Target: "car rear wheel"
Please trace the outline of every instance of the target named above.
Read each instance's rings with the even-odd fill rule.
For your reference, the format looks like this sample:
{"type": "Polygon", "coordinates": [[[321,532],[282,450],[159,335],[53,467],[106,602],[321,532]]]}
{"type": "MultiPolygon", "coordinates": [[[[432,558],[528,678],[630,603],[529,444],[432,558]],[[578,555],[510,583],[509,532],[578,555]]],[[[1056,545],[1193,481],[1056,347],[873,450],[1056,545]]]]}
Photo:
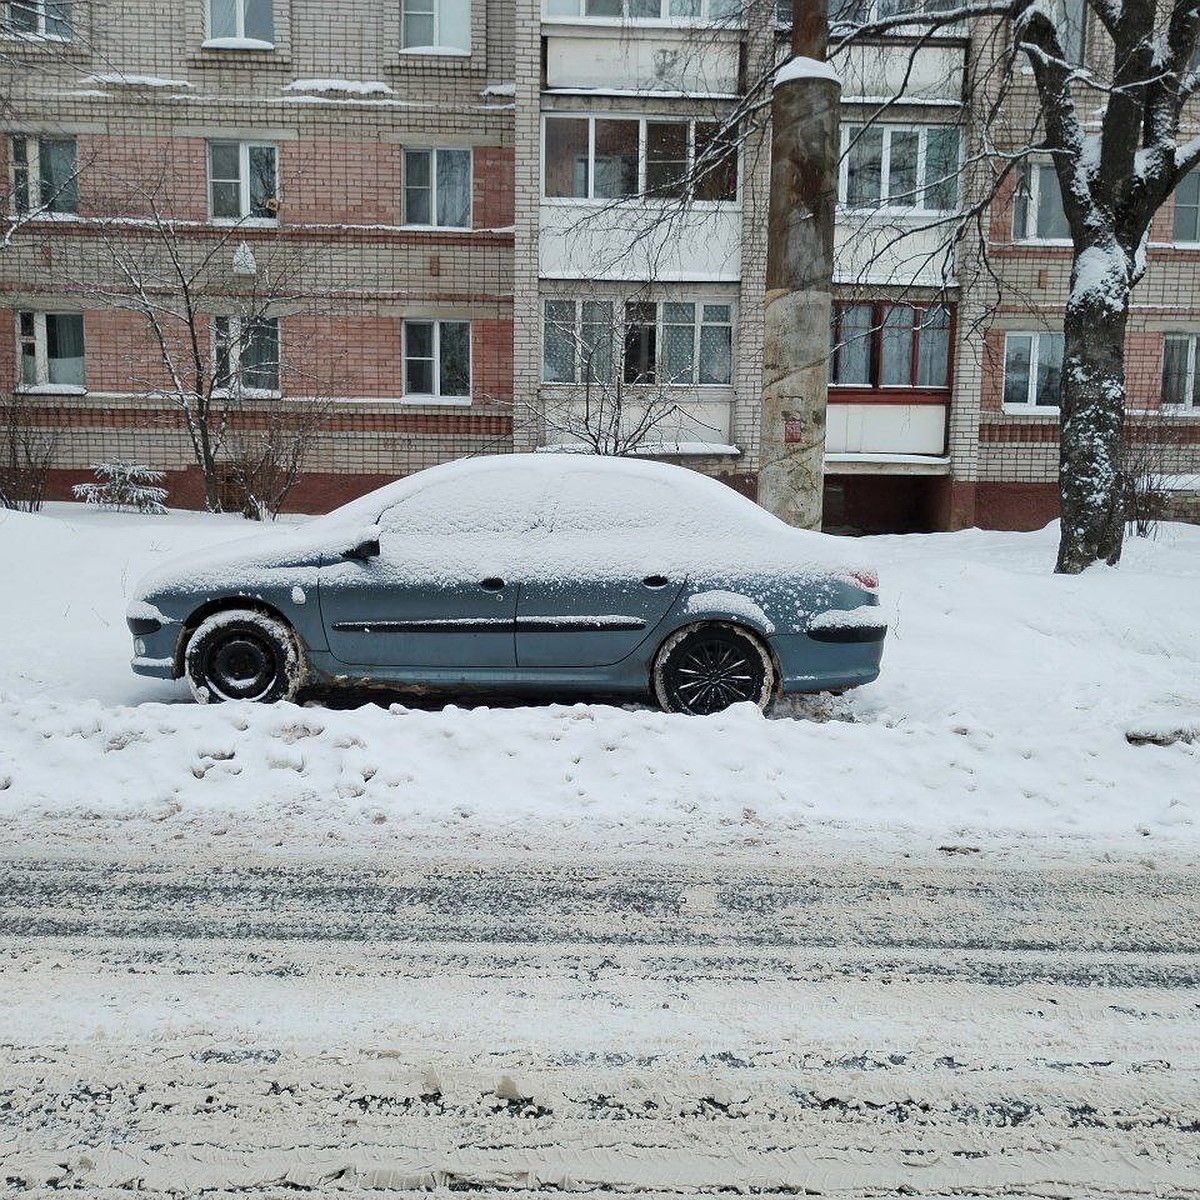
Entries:
{"type": "Polygon", "coordinates": [[[193,695],[200,704],[239,700],[267,703],[294,699],[305,679],[305,664],[292,630],[282,620],[252,609],[231,609],[212,614],[201,622],[190,639],[185,654],[185,673],[193,695]]]}
{"type": "Polygon", "coordinates": [[[653,670],[653,685],[657,702],[668,712],[707,715],[721,711],[733,704],[748,701],[765,710],[775,691],[776,675],[770,653],[757,637],[738,626],[722,623],[710,623],[678,630],[660,647],[653,670]]]}

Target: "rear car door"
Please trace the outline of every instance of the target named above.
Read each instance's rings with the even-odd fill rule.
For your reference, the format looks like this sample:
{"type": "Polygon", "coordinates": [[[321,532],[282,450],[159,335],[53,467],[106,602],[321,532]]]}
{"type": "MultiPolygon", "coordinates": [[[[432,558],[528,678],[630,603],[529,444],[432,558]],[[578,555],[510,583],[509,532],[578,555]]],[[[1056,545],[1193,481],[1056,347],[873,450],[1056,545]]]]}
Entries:
{"type": "Polygon", "coordinates": [[[333,657],[350,666],[401,668],[510,668],[515,666],[515,622],[522,558],[529,551],[528,534],[545,487],[536,479],[521,480],[514,472],[497,469],[438,480],[385,511],[378,522],[379,555],[366,561],[335,561],[321,570],[320,591],[322,616],[333,657]]]}
{"type": "Polygon", "coordinates": [[[687,579],[670,550],[669,509],[673,500],[669,484],[631,472],[627,477],[609,461],[602,469],[591,469],[583,459],[577,467],[559,477],[549,507],[549,523],[541,547],[538,571],[521,586],[516,619],[517,664],[521,668],[592,668],[615,664],[633,653],[670,609],[687,579]]]}

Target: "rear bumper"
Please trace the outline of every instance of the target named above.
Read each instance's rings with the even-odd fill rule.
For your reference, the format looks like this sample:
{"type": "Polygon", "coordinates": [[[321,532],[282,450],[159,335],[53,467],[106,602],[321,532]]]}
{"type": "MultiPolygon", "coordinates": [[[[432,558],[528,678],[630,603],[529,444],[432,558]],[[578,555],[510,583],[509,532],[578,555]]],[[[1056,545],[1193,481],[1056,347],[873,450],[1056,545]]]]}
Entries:
{"type": "Polygon", "coordinates": [[[873,682],[879,675],[886,629],[865,628],[830,630],[842,636],[835,640],[814,638],[806,634],[786,635],[773,639],[782,673],[782,689],[785,694],[845,689],[873,682]],[[873,635],[868,641],[861,637],[865,632],[873,635]]]}

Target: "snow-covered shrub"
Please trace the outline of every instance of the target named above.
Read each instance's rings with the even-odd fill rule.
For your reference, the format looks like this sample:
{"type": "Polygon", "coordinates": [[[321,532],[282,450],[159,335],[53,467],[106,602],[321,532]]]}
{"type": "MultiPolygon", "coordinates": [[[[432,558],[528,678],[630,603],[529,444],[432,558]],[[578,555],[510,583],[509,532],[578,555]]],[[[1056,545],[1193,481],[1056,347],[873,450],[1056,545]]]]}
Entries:
{"type": "Polygon", "coordinates": [[[92,469],[96,477],[96,482],[74,485],[73,492],[76,498],[90,505],[121,511],[135,511],[145,514],[164,514],[167,490],[159,485],[164,478],[163,473],[141,465],[120,460],[92,464],[92,469]]]}

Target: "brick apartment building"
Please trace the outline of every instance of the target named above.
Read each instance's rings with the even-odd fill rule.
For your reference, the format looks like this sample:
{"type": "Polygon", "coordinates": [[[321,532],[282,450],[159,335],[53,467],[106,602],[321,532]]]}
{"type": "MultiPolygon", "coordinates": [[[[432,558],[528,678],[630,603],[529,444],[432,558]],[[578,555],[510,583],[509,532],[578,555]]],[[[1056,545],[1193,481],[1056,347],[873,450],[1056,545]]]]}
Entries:
{"type": "MultiPolygon", "coordinates": [[[[115,0],[8,0],[0,5],[6,208],[0,275],[12,336],[0,337],[0,370],[42,425],[62,431],[52,493],[65,496],[99,459],[124,458],[165,470],[172,504],[199,504],[203,492],[172,385],[142,311],[128,303],[130,262],[145,265],[145,303],[172,263],[203,264],[204,292],[195,298],[197,343],[245,393],[239,420],[250,425],[312,393],[327,405],[290,507],[316,512],[397,476],[461,455],[527,449],[572,438],[582,419],[619,401],[628,420],[658,405],[646,449],[719,476],[753,495],[758,469],[767,178],[765,139],[723,144],[721,130],[785,43],[768,0],[752,0],[743,20],[735,0],[115,0]],[[238,316],[248,295],[261,301],[252,319],[238,316]]],[[[1052,174],[1032,162],[991,208],[987,237],[999,294],[966,259],[937,254],[929,221],[962,205],[971,180],[954,173],[977,137],[966,84],[976,43],[968,30],[919,45],[903,36],[841,56],[843,137],[827,445],[826,523],[833,529],[1033,527],[1054,516],[1061,318],[1070,261],[1052,174]],[[882,122],[869,124],[881,96],[902,93],[882,122]]],[[[1130,402],[1163,445],[1162,470],[1182,486],[1200,470],[1200,389],[1197,372],[1200,187],[1187,184],[1160,214],[1130,327],[1130,402]]],[[[1032,79],[1012,104],[1035,106],[1032,79]]],[[[1081,24],[1077,54],[1097,53],[1081,24]]]]}

